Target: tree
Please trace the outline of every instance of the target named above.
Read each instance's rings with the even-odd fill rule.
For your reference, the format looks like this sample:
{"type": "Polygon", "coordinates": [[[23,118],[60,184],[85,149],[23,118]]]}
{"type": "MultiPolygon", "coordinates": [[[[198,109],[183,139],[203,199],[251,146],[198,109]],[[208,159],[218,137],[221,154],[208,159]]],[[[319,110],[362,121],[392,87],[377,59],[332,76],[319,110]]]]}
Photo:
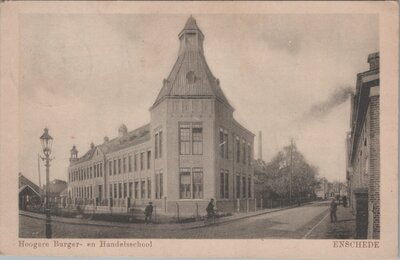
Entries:
{"type": "Polygon", "coordinates": [[[260,169],[256,169],[256,174],[262,183],[264,191],[268,191],[273,199],[274,198],[289,199],[291,192],[292,202],[296,197],[296,200],[302,198],[315,198],[315,190],[319,183],[317,178],[318,174],[318,169],[307,162],[304,157],[294,144],[283,148],[270,162],[265,164],[265,166],[260,169]]]}

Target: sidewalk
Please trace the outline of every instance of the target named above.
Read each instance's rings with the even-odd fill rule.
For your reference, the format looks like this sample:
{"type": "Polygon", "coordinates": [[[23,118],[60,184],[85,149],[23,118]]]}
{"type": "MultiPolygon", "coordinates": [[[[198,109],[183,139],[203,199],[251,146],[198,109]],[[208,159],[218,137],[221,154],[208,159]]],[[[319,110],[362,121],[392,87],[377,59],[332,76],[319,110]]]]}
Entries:
{"type": "MultiPolygon", "coordinates": [[[[223,223],[234,221],[250,217],[288,209],[294,207],[275,208],[259,210],[254,212],[242,213],[235,213],[231,216],[227,217],[223,217],[216,219],[215,223],[204,223],[204,221],[199,221],[187,223],[179,223],[157,224],[152,224],[148,225],[141,223],[123,223],[117,222],[99,221],[87,219],[72,218],[68,218],[56,216],[51,216],[51,221],[54,222],[82,225],[107,226],[112,227],[135,228],[141,228],[163,230],[190,229],[204,227],[202,226],[217,225],[223,223]]],[[[19,211],[19,214],[25,216],[33,218],[45,220],[45,215],[37,213],[24,211],[19,211]]]]}
{"type": "Polygon", "coordinates": [[[337,213],[337,222],[331,223],[330,218],[330,214],[329,210],[322,220],[314,226],[310,233],[304,238],[309,239],[355,239],[355,227],[356,225],[355,220],[355,216],[351,212],[351,207],[344,208],[343,206],[338,206],[337,213]]]}

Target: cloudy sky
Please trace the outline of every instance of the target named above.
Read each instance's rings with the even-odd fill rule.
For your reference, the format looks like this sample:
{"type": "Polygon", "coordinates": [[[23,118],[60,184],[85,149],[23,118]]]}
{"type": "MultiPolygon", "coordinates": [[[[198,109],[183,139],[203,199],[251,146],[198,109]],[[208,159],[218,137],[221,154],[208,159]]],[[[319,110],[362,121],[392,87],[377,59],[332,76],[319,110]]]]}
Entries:
{"type": "MultiPolygon", "coordinates": [[[[344,139],[349,127],[349,89],[355,88],[356,74],[368,69],[367,55],[378,50],[378,17],[373,15],[298,15],[193,15],[205,36],[205,56],[214,75],[220,79],[222,89],[235,109],[235,118],[256,134],[261,130],[263,134],[263,159],[270,160],[293,136],[298,147],[310,162],[319,168],[320,175],[332,180],[345,180],[345,154],[344,139]]],[[[46,126],[54,139],[51,178],[66,179],[70,148],[76,144],[81,156],[89,149],[90,143],[101,144],[104,136],[115,137],[120,123],[126,123],[129,131],[150,122],[149,109],[176,60],[179,44],[177,36],[190,14],[184,15],[69,15],[25,14],[20,16],[20,56],[19,101],[20,131],[19,136],[20,172],[38,184],[37,155],[41,150],[39,138],[46,126]]],[[[257,157],[257,139],[255,152],[257,157]]]]}

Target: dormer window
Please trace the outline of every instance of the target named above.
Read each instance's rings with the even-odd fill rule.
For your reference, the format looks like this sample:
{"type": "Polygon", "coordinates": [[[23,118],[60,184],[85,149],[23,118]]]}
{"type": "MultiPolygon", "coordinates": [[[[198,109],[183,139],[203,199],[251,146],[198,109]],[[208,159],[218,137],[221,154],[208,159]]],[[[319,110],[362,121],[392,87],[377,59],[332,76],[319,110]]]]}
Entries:
{"type": "Polygon", "coordinates": [[[195,73],[193,71],[189,71],[186,75],[187,82],[190,84],[194,84],[195,83],[197,78],[196,77],[195,73]]]}

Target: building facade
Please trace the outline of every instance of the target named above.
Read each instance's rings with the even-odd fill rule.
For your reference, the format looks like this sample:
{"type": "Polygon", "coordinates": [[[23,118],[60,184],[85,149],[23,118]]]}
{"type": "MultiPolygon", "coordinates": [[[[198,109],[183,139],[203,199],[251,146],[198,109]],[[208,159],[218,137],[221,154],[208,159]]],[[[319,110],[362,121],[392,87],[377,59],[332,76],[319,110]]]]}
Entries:
{"type": "Polygon", "coordinates": [[[355,94],[352,99],[351,112],[351,130],[347,135],[346,139],[347,159],[347,182],[348,194],[350,197],[350,203],[357,220],[357,236],[360,238],[380,238],[380,148],[379,91],[380,87],[379,74],[379,53],[373,53],[368,56],[368,61],[370,66],[369,70],[358,74],[355,94]]]}
{"type": "Polygon", "coordinates": [[[211,198],[215,198],[218,210],[229,212],[241,210],[249,210],[254,205],[253,176],[253,153],[254,135],[233,118],[234,109],[228,101],[221,88],[219,80],[213,76],[205,59],[203,47],[204,36],[193,17],[190,17],[179,35],[180,46],[177,60],[168,77],[164,79],[162,87],[150,111],[151,119],[149,124],[130,132],[124,124],[120,126],[117,138],[111,139],[105,137],[103,143],[98,145],[92,144],[88,152],[79,158],[76,147],[72,147],[69,169],[69,197],[76,203],[92,204],[113,207],[132,207],[145,205],[150,199],[160,211],[168,214],[177,212],[191,214],[200,210],[202,212],[211,198]]]}

